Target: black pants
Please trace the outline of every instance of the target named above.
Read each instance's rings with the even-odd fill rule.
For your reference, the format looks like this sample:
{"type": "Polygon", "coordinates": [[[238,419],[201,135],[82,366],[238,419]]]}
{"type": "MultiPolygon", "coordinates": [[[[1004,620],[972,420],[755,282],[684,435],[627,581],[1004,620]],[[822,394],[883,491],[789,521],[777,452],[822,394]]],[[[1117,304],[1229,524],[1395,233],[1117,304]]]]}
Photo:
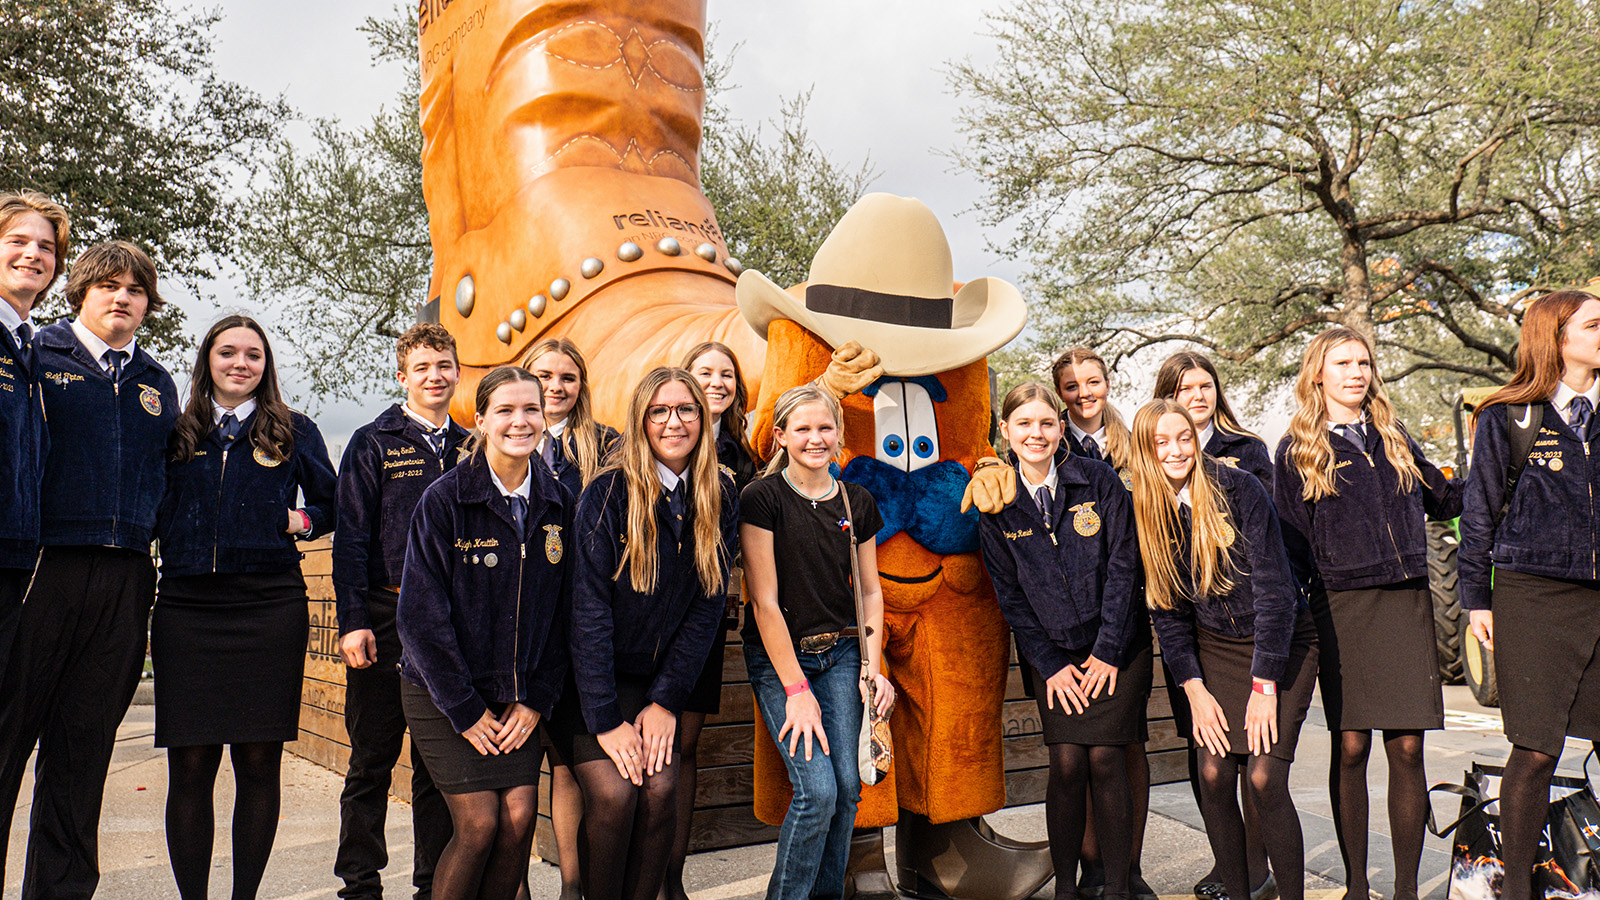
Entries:
{"type": "MultiPolygon", "coordinates": [[[[340,801],[341,827],[334,873],[345,882],[338,895],[347,900],[377,900],[382,894],[379,871],[388,864],[385,823],[392,771],[400,756],[406,725],[401,703],[401,680],[396,667],[402,651],[395,624],[397,596],[393,591],[372,590],[368,610],[378,648],[376,663],[364,669],[346,668],[345,719],[351,745],[350,765],[340,801]]],[[[415,742],[411,748],[414,845],[413,879],[418,900],[430,899],[436,862],[454,832],[449,810],[429,774],[415,742]]]]}
{"type": "MultiPolygon", "coordinates": [[[[24,595],[33,573],[32,569],[0,568],[0,677],[3,677],[19,621],[24,595]]],[[[3,870],[3,857],[0,857],[0,870],[3,870]]]]}
{"type": "Polygon", "coordinates": [[[46,547],[23,607],[15,644],[0,687],[0,820],[0,860],[4,859],[6,838],[28,757],[38,741],[33,804],[22,890],[29,899],[90,898],[98,885],[98,830],[104,787],[118,727],[132,699],[143,669],[156,577],[148,552],[102,547],[46,547]]]}

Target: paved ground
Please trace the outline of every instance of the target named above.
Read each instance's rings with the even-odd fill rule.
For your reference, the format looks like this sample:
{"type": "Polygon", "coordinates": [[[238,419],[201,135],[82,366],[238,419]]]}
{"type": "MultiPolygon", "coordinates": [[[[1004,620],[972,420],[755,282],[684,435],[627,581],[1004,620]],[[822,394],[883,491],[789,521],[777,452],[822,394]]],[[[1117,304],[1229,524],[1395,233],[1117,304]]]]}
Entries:
{"type": "MultiPolygon", "coordinates": [[[[176,899],[161,828],[166,779],[165,754],[152,748],[153,708],[135,705],[123,723],[106,795],[101,846],[103,874],[100,898],[176,899]]],[[[261,894],[262,900],[308,900],[332,897],[338,885],[330,871],[338,829],[337,800],[341,777],[293,756],[285,757],[282,823],[261,894]]],[[[1198,812],[1185,784],[1154,788],[1144,869],[1147,879],[1163,896],[1186,897],[1194,881],[1211,866],[1198,812]]],[[[1329,876],[1308,881],[1308,896],[1317,900],[1336,898],[1343,875],[1329,815],[1325,784],[1328,747],[1319,708],[1313,707],[1298,753],[1292,781],[1306,834],[1308,870],[1329,876]]],[[[1498,763],[1506,750],[1496,712],[1475,706],[1464,688],[1448,688],[1445,702],[1451,718],[1445,734],[1429,736],[1428,756],[1429,783],[1457,779],[1471,760],[1498,763]]],[[[735,900],[762,895],[774,852],[771,844],[695,855],[688,864],[687,879],[693,900],[735,900]]],[[[1384,814],[1384,766],[1380,752],[1372,762],[1372,884],[1378,893],[1388,892],[1392,880],[1384,814]]],[[[395,860],[385,874],[390,885],[409,885],[409,811],[397,801],[391,804],[390,842],[395,860]]],[[[12,826],[4,900],[17,899],[32,782],[25,784],[12,826]]],[[[231,804],[232,784],[225,764],[218,785],[219,806],[218,857],[213,876],[213,896],[227,896],[229,889],[227,810],[231,804]]],[[[1035,806],[1004,811],[991,819],[1000,832],[1021,839],[1044,839],[1043,808],[1035,806]]],[[[1425,897],[1443,898],[1448,846],[1431,838],[1422,866],[1425,897]]],[[[555,898],[559,882],[553,866],[535,864],[531,878],[535,898],[555,898]]],[[[1583,757],[1573,744],[1564,762],[1574,768],[1583,757]]],[[[1441,805],[1441,817],[1455,810],[1453,805],[1441,805]]],[[[409,894],[391,889],[392,898],[409,894]]],[[[1048,885],[1039,896],[1052,896],[1048,885]]]]}

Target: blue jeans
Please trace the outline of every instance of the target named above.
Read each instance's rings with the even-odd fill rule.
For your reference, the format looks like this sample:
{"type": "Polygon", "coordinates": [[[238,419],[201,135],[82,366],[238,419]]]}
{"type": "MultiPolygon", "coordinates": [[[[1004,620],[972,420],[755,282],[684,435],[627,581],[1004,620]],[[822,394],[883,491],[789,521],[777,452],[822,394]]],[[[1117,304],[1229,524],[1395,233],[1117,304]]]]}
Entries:
{"type": "MultiPolygon", "coordinates": [[[[819,745],[808,762],[803,739],[791,758],[784,740],[778,746],[795,793],[780,830],[775,868],[767,890],[767,900],[831,900],[842,896],[860,792],[857,745],[863,712],[859,686],[861,658],[857,639],[844,637],[834,648],[819,654],[796,653],[819,706],[831,753],[824,755],[819,745]]],[[[787,718],[785,689],[761,643],[748,641],[743,644],[748,673],[761,714],[774,740],[787,718]]]]}

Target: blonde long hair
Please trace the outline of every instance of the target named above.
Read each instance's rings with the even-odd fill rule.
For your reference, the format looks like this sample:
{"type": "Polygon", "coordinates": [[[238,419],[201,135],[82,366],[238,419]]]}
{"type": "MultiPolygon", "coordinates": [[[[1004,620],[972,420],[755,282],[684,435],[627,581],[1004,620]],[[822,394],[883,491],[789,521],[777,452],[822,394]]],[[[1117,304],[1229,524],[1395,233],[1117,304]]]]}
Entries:
{"type": "MultiPolygon", "coordinates": [[[[797,409],[811,403],[820,403],[828,410],[834,421],[838,436],[838,448],[844,447],[844,425],[841,404],[832,393],[813,382],[790,388],[780,395],[773,409],[773,427],[778,430],[786,430],[789,419],[797,409]]],[[[763,471],[762,475],[771,475],[782,471],[789,463],[788,451],[777,447],[774,440],[775,452],[763,471]]]]}
{"type": "Polygon", "coordinates": [[[532,371],[536,360],[547,353],[554,352],[567,356],[579,372],[579,386],[577,398],[566,420],[566,425],[561,439],[569,457],[577,461],[583,485],[587,486],[602,468],[602,450],[598,438],[599,428],[593,416],[589,374],[585,359],[575,343],[564,337],[542,340],[524,354],[520,362],[522,368],[532,371]]]}
{"type": "Polygon", "coordinates": [[[627,568],[633,590],[646,594],[655,592],[659,568],[657,555],[658,525],[655,510],[663,488],[646,428],[647,412],[658,390],[674,380],[686,386],[701,410],[701,432],[683,476],[688,480],[694,519],[695,566],[702,589],[709,596],[723,589],[722,565],[727,551],[721,540],[722,491],[714,441],[710,438],[705,395],[693,377],[681,368],[658,367],[649,372],[635,389],[629,407],[629,417],[617,450],[602,471],[620,470],[627,489],[626,545],[613,578],[619,579],[627,568]]]}
{"type": "Polygon", "coordinates": [[[1422,476],[1379,374],[1372,346],[1359,332],[1344,326],[1336,326],[1316,336],[1307,347],[1295,386],[1298,407],[1290,421],[1288,459],[1303,480],[1302,499],[1313,502],[1338,493],[1335,472],[1336,461],[1327,426],[1328,414],[1320,380],[1326,356],[1337,347],[1349,342],[1357,342],[1366,350],[1372,362],[1371,377],[1362,405],[1369,424],[1377,430],[1383,440],[1385,456],[1398,475],[1398,494],[1408,494],[1421,480],[1422,476]]]}
{"type": "MultiPolygon", "coordinates": [[[[1120,414],[1110,402],[1108,393],[1102,414],[1102,423],[1106,431],[1106,446],[1103,451],[1106,459],[1113,468],[1119,471],[1125,470],[1130,462],[1130,433],[1120,414]]],[[[1070,367],[1086,362],[1092,362],[1098,366],[1109,388],[1110,382],[1109,369],[1102,357],[1089,347],[1079,346],[1066,350],[1053,362],[1051,370],[1052,378],[1059,394],[1063,373],[1070,367]]],[[[1063,416],[1070,419],[1070,413],[1063,416]]]]}
{"type": "Polygon", "coordinates": [[[1173,610],[1181,596],[1197,602],[1232,589],[1236,570],[1229,549],[1241,536],[1232,522],[1226,500],[1206,470],[1205,457],[1198,443],[1198,432],[1186,409],[1173,399],[1158,399],[1147,402],[1135,415],[1131,435],[1132,451],[1129,465],[1136,530],[1146,578],[1146,599],[1150,609],[1173,610]],[[1160,418],[1170,413],[1182,416],[1195,442],[1193,463],[1188,480],[1192,529],[1189,543],[1190,579],[1185,584],[1176,561],[1181,547],[1180,501],[1156,455],[1155,435],[1160,418]]]}

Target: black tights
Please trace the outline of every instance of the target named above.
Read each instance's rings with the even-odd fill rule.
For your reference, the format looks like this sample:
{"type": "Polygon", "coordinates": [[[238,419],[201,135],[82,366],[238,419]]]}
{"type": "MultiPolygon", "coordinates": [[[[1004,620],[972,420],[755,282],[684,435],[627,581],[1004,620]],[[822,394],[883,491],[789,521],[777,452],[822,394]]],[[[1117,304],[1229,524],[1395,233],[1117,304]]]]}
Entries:
{"type": "Polygon", "coordinates": [[[1057,900],[1075,897],[1078,867],[1087,819],[1086,805],[1092,793],[1096,831],[1106,870],[1106,898],[1127,898],[1131,858],[1133,817],[1128,774],[1126,746],[1087,746],[1075,744],[1052,744],[1046,803],[1047,829],[1055,871],[1057,900]]]}
{"type": "Polygon", "coordinates": [[[514,900],[526,877],[537,809],[537,786],[525,785],[499,791],[493,790],[443,795],[453,820],[454,834],[442,853],[435,869],[432,895],[439,900],[514,900]]]}
{"type": "Polygon", "coordinates": [[[553,764],[551,784],[551,821],[558,852],[561,883],[560,900],[579,900],[582,894],[579,835],[583,813],[583,797],[575,775],[569,766],[553,764]]]}
{"type": "MultiPolygon", "coordinates": [[[[206,900],[214,840],[214,787],[223,749],[220,744],[168,748],[169,787],[165,815],[167,845],[175,878],[182,900],[206,900]]],[[[232,900],[254,900],[275,840],[281,801],[280,771],[282,742],[230,744],[229,751],[236,787],[232,832],[233,872],[232,900]]]]}
{"type": "Polygon", "coordinates": [[[684,867],[689,848],[697,784],[697,749],[700,736],[706,717],[706,713],[684,712],[679,717],[678,733],[680,746],[676,768],[680,769],[678,775],[675,836],[667,864],[662,900],[688,900],[683,883],[684,867]]]}
{"type": "MultiPolygon", "coordinates": [[[[1423,753],[1423,732],[1414,730],[1383,730],[1382,735],[1388,763],[1388,811],[1394,859],[1394,900],[1417,900],[1418,876],[1428,805],[1423,753]]],[[[1334,733],[1334,763],[1330,769],[1330,795],[1336,809],[1335,826],[1345,868],[1349,897],[1367,897],[1368,819],[1367,765],[1372,741],[1372,732],[1348,730],[1334,733]]]]}
{"type": "Polygon", "coordinates": [[[675,752],[669,765],[653,776],[645,776],[643,787],[637,787],[622,776],[609,758],[577,764],[574,769],[584,797],[584,812],[579,834],[584,900],[655,900],[662,887],[675,832],[677,779],[681,766],[675,752]]]}
{"type": "MultiPolygon", "coordinates": [[[[1245,845],[1251,885],[1258,887],[1263,885],[1269,873],[1265,849],[1261,839],[1259,822],[1250,793],[1246,790],[1241,790],[1240,797],[1245,833],[1245,845]]],[[[1202,804],[1199,768],[1199,757],[1205,750],[1191,738],[1187,748],[1187,767],[1192,794],[1198,808],[1202,804]]],[[[1220,865],[1214,861],[1213,869],[1199,882],[1221,883],[1220,865]]]]}
{"type": "MultiPolygon", "coordinates": [[[[1533,874],[1541,834],[1548,817],[1550,783],[1559,758],[1515,744],[1503,769],[1499,805],[1501,816],[1504,877],[1501,895],[1505,900],[1529,900],[1535,896],[1533,874]]],[[[1595,753],[1600,756],[1600,742],[1594,742],[1595,753]]]]}
{"type": "Polygon", "coordinates": [[[1230,898],[1249,898],[1252,887],[1248,869],[1245,826],[1238,801],[1238,777],[1242,764],[1246,775],[1245,790],[1254,802],[1263,842],[1278,884],[1281,900],[1304,900],[1304,855],[1302,831],[1288,786],[1290,763],[1273,757],[1231,754],[1221,758],[1203,749],[1198,753],[1201,810],[1218,872],[1230,898]]]}

